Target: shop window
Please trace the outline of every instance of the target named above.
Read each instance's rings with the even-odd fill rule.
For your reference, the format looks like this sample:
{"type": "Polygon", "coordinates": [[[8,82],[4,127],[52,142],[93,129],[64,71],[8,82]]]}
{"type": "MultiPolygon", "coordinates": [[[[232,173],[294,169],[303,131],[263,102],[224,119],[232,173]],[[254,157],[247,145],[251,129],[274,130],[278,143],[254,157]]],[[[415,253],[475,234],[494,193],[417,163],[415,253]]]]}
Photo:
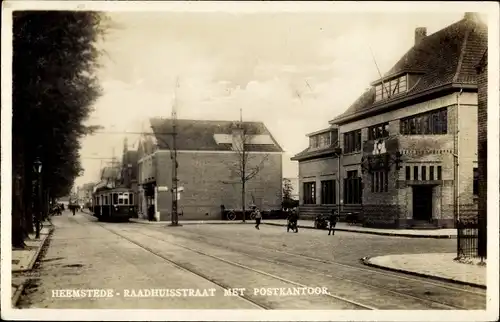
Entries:
{"type": "Polygon", "coordinates": [[[429,166],[429,180],[432,180],[430,181],[434,180],[434,166],[429,166]]]}
{"type": "Polygon", "coordinates": [[[437,180],[442,180],[442,168],[441,166],[437,166],[437,180]]]}
{"type": "Polygon", "coordinates": [[[304,194],[303,198],[304,204],[316,204],[315,187],[316,183],[314,182],[307,182],[303,184],[304,190],[304,194]]]}
{"type": "Polygon", "coordinates": [[[325,181],[321,181],[321,204],[336,204],[336,190],[335,181],[333,180],[327,180],[325,181]]]}
{"type": "Polygon", "coordinates": [[[426,171],[426,166],[422,166],[421,169],[421,180],[427,180],[426,171]]]}
{"type": "Polygon", "coordinates": [[[419,168],[418,166],[414,166],[413,169],[413,180],[419,180],[419,168]]]}
{"type": "Polygon", "coordinates": [[[411,168],[410,166],[406,166],[405,171],[406,169],[406,175],[405,179],[407,180],[411,180],[411,168]]]}

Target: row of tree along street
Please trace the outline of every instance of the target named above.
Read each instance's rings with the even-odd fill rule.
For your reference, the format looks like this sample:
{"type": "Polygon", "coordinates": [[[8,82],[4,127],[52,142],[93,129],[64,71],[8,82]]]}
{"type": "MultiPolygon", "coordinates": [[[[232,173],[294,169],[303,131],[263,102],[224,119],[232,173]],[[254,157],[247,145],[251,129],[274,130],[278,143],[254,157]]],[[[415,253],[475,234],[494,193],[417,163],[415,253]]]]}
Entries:
{"type": "Polygon", "coordinates": [[[96,74],[100,52],[95,45],[98,38],[104,36],[108,20],[101,13],[76,11],[18,11],[13,13],[13,74],[12,177],[12,239],[13,247],[24,247],[24,241],[30,233],[35,231],[34,226],[48,213],[50,201],[69,194],[75,179],[82,171],[79,158],[80,138],[95,131],[96,126],[85,126],[84,123],[92,111],[92,105],[99,96],[101,91],[96,74]]]}

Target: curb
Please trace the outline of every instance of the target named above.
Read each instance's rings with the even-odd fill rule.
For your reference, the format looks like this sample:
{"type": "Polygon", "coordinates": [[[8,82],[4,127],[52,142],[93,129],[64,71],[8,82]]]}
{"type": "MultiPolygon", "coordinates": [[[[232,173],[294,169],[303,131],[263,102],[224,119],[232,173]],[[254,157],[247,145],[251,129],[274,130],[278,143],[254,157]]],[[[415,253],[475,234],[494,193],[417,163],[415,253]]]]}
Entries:
{"type": "MultiPolygon", "coordinates": [[[[333,230],[338,231],[349,232],[356,233],[367,234],[387,236],[398,237],[415,238],[419,238],[442,239],[453,239],[457,236],[445,235],[423,235],[407,234],[403,233],[401,234],[381,232],[365,231],[357,230],[342,228],[336,228],[333,230]]],[[[264,223],[262,224],[270,225],[286,227],[286,224],[270,223],[264,223]]],[[[304,226],[298,225],[298,228],[309,229],[316,229],[316,228],[309,226],[304,226]]]]}
{"type": "Polygon", "coordinates": [[[32,270],[36,262],[37,261],[41,251],[49,237],[51,236],[54,230],[54,228],[53,226],[49,228],[49,232],[46,236],[42,241],[40,246],[37,250],[35,254],[35,256],[33,256],[27,268],[12,270],[12,273],[16,273],[25,272],[32,270]]]}
{"type": "Polygon", "coordinates": [[[447,282],[468,286],[484,289],[488,289],[485,285],[457,280],[451,278],[447,278],[428,274],[415,272],[402,269],[393,268],[380,265],[376,264],[370,262],[371,257],[365,257],[360,259],[364,265],[385,270],[401,273],[408,275],[411,275],[421,277],[447,282]]]}
{"type": "Polygon", "coordinates": [[[24,290],[25,285],[27,281],[22,281],[24,282],[20,284],[22,285],[17,286],[15,291],[11,299],[11,307],[16,307],[17,303],[19,300],[24,290]]]}

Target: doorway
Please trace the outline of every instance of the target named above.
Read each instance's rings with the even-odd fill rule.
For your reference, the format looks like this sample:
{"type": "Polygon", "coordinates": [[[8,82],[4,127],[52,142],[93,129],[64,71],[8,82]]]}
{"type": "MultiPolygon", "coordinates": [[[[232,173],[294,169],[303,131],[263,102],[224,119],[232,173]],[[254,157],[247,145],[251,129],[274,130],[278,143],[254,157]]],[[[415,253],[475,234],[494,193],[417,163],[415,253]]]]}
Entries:
{"type": "Polygon", "coordinates": [[[432,216],[433,208],[432,210],[433,202],[433,186],[427,186],[413,186],[413,219],[421,221],[432,221],[432,216]]]}

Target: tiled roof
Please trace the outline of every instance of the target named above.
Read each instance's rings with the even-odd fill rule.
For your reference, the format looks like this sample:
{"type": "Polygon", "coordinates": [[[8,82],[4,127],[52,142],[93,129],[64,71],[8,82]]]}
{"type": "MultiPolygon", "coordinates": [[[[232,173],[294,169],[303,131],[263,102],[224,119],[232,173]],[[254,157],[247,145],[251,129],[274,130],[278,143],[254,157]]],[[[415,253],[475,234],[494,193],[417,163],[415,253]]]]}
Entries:
{"type": "MultiPolygon", "coordinates": [[[[217,144],[214,135],[219,134],[226,134],[231,135],[234,128],[239,122],[226,121],[190,120],[182,119],[176,120],[176,146],[178,150],[205,151],[232,151],[232,144],[224,143],[217,144]]],[[[242,122],[249,135],[269,135],[273,144],[246,144],[247,151],[271,152],[283,152],[282,149],[262,122],[242,122]]],[[[171,149],[173,141],[172,140],[173,124],[171,119],[151,118],[150,123],[160,149],[171,149]]]]}
{"type": "Polygon", "coordinates": [[[476,69],[478,73],[482,72],[487,65],[488,55],[488,50],[486,49],[483,54],[481,59],[478,64],[477,63],[476,69]]]}
{"type": "Polygon", "coordinates": [[[291,160],[295,161],[299,161],[307,159],[318,158],[316,157],[326,156],[331,154],[334,155],[336,151],[335,151],[338,147],[338,145],[332,145],[330,146],[325,148],[319,149],[313,149],[309,148],[309,147],[292,157],[291,160]]]}
{"type": "MultiPolygon", "coordinates": [[[[413,47],[385,74],[384,78],[406,71],[416,71],[420,73],[418,82],[403,95],[410,96],[424,93],[432,89],[453,84],[476,85],[477,74],[475,68],[480,60],[487,46],[487,25],[477,20],[464,18],[458,22],[426,37],[413,47]]],[[[399,96],[379,102],[375,102],[375,91],[373,87],[364,93],[341,115],[335,118],[331,123],[342,123],[352,116],[360,115],[374,108],[381,108],[385,105],[406,97],[399,96]]]]}
{"type": "Polygon", "coordinates": [[[120,172],[120,168],[115,166],[111,166],[103,168],[101,173],[101,177],[103,180],[110,179],[115,179],[119,177],[120,172]]]}

